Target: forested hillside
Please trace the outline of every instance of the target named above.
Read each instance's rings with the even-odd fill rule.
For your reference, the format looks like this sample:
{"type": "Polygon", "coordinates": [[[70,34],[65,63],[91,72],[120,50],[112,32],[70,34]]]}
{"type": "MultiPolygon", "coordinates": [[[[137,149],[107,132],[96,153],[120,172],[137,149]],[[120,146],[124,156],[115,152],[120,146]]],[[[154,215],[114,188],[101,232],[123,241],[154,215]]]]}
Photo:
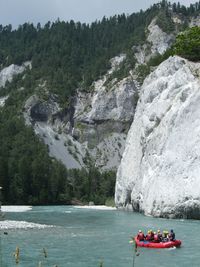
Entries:
{"type": "MultiPolygon", "coordinates": [[[[102,173],[94,167],[94,163],[87,159],[87,170],[66,170],[62,163],[48,156],[48,149],[34,133],[31,127],[25,126],[22,114],[25,100],[37,90],[39,85],[45,83],[45,87],[50,92],[56,94],[63,109],[68,107],[72,98],[75,94],[77,89],[85,91],[93,90],[92,83],[104,74],[110,66],[110,59],[121,53],[126,53],[127,57],[118,75],[123,79],[134,66],[136,61],[132,47],[146,42],[147,27],[151,22],[153,18],[157,18],[157,24],[167,33],[178,32],[187,28],[190,16],[194,16],[200,13],[200,2],[187,8],[179,4],[171,4],[163,0],[160,4],[155,4],[145,11],[141,11],[128,16],[124,14],[94,22],[90,25],[72,21],[68,22],[59,21],[53,22],[48,22],[43,26],[26,23],[13,30],[11,25],[4,26],[0,24],[0,70],[13,63],[19,65],[30,60],[32,67],[14,78],[12,82],[6,84],[5,88],[0,89],[0,96],[9,95],[6,105],[0,109],[0,183],[3,188],[3,201],[7,203],[27,203],[31,204],[64,203],[70,204],[73,199],[84,201],[94,201],[98,204],[105,203],[106,199],[114,195],[115,173],[111,172],[102,173]],[[172,14],[178,14],[184,22],[178,26],[173,22],[172,14]]],[[[152,67],[159,62],[160,56],[157,62],[151,62],[152,67]]],[[[45,92],[39,92],[45,96],[45,92]]]]}
{"type": "Polygon", "coordinates": [[[48,81],[48,85],[51,90],[59,94],[61,101],[65,102],[68,97],[72,95],[75,89],[80,86],[86,88],[95,80],[107,70],[109,63],[109,59],[120,53],[129,51],[129,59],[132,68],[134,61],[131,57],[131,46],[145,42],[145,34],[146,28],[154,17],[158,15],[157,21],[163,30],[169,32],[174,30],[174,24],[171,18],[171,12],[173,11],[184,16],[195,15],[200,9],[200,4],[191,5],[189,8],[176,4],[170,5],[165,0],[160,4],[156,4],[147,10],[127,16],[124,14],[108,18],[103,17],[102,21],[97,21],[89,25],[73,21],[67,22],[60,21],[52,22],[47,22],[42,28],[39,23],[36,28],[33,24],[26,23],[20,26],[17,30],[12,30],[12,25],[4,26],[0,25],[0,58],[1,68],[13,64],[20,64],[30,59],[33,67],[30,75],[26,76],[29,81],[28,87],[36,85],[33,82],[40,79],[48,81]]]}

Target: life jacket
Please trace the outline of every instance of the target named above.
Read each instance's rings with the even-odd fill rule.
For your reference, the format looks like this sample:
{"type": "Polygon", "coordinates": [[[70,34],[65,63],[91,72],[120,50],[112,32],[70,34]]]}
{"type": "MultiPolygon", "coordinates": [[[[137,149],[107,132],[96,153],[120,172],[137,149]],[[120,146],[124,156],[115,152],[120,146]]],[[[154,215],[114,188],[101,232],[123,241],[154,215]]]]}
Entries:
{"type": "Polygon", "coordinates": [[[154,238],[154,234],[155,233],[151,232],[151,237],[152,241],[154,238]]]}
{"type": "Polygon", "coordinates": [[[169,236],[169,240],[172,241],[175,239],[175,233],[174,232],[170,232],[169,236]]]}
{"type": "Polygon", "coordinates": [[[158,234],[154,234],[154,241],[159,242],[160,240],[158,234]]]}
{"type": "Polygon", "coordinates": [[[166,238],[167,238],[169,233],[167,232],[169,231],[163,231],[163,237],[166,238]]]}
{"type": "Polygon", "coordinates": [[[145,238],[144,233],[139,233],[137,236],[137,238],[138,240],[143,241],[145,238]]]}
{"type": "Polygon", "coordinates": [[[160,233],[157,234],[158,236],[160,242],[162,239],[162,234],[160,233]]]}
{"type": "Polygon", "coordinates": [[[147,234],[146,237],[146,238],[147,241],[151,241],[152,239],[152,235],[151,234],[147,234]]]}

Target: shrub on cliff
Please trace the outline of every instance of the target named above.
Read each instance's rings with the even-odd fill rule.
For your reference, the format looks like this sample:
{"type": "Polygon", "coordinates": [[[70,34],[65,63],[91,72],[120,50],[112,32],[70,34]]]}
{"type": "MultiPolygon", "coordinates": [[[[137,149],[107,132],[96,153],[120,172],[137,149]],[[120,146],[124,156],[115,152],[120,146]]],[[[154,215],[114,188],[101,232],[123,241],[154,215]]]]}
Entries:
{"type": "Polygon", "coordinates": [[[181,56],[192,61],[199,61],[200,59],[200,27],[197,27],[197,26],[190,29],[189,29],[182,33],[177,36],[175,44],[173,50],[174,54],[181,56]]]}

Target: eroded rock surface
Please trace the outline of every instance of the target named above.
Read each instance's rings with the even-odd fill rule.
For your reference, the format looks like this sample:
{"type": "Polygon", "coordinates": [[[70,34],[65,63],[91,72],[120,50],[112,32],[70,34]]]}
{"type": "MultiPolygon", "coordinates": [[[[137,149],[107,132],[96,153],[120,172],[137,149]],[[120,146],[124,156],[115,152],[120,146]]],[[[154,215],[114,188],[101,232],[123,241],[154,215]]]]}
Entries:
{"type": "Polygon", "coordinates": [[[115,200],[118,207],[128,207],[132,206],[133,210],[143,212],[147,215],[166,217],[200,218],[200,125],[200,63],[192,63],[179,57],[171,57],[164,62],[152,73],[146,79],[142,87],[139,100],[136,111],[134,121],[128,134],[126,145],[121,164],[118,170],[117,176],[115,200]]]}
{"type": "Polygon", "coordinates": [[[90,157],[94,162],[95,166],[104,170],[117,169],[123,152],[126,136],[132,122],[138,98],[138,86],[137,82],[132,80],[130,76],[118,82],[111,83],[106,86],[107,78],[116,70],[126,57],[124,54],[116,57],[111,60],[111,68],[107,74],[93,84],[94,90],[90,93],[78,90],[77,95],[71,102],[70,107],[62,110],[58,105],[56,97],[47,93],[46,99],[42,99],[36,95],[31,96],[26,102],[24,109],[24,117],[27,125],[33,125],[35,131],[43,140],[47,144],[49,148],[50,155],[62,161],[67,168],[78,168],[85,167],[85,157],[90,157]]]}
{"type": "Polygon", "coordinates": [[[11,82],[14,76],[19,74],[23,72],[27,66],[28,67],[31,68],[31,62],[26,62],[21,66],[20,66],[12,64],[9,66],[5,68],[0,71],[0,87],[4,87],[7,81],[10,82],[11,82]]]}

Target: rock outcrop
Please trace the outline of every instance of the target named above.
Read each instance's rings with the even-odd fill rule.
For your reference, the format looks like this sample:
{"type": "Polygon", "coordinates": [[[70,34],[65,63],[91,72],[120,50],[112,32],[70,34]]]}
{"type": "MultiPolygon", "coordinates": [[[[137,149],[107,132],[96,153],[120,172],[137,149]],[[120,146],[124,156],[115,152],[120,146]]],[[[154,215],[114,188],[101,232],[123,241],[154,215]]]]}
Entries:
{"type": "Polygon", "coordinates": [[[7,81],[10,82],[11,82],[14,76],[19,74],[23,72],[26,68],[27,67],[31,68],[31,64],[30,62],[26,62],[21,66],[20,66],[12,64],[9,66],[0,71],[0,87],[4,87],[7,81]]]}
{"type": "MultiPolygon", "coordinates": [[[[126,136],[132,122],[138,98],[138,86],[137,82],[132,80],[131,76],[124,79],[119,82],[112,80],[106,85],[113,72],[119,68],[121,63],[126,59],[126,55],[123,54],[111,59],[111,69],[99,80],[93,83],[93,91],[90,93],[77,90],[77,96],[75,96],[68,109],[61,110],[58,104],[55,96],[46,94],[45,99],[42,99],[36,95],[31,96],[26,102],[24,109],[24,117],[27,125],[33,125],[35,131],[49,147],[50,155],[55,157],[63,162],[67,168],[78,168],[85,167],[85,157],[90,157],[94,162],[95,166],[103,170],[112,169],[117,169],[123,152],[126,136]]],[[[45,85],[41,85],[41,89],[45,91],[45,85]]]]}
{"type": "Polygon", "coordinates": [[[6,97],[0,97],[0,108],[4,106],[6,101],[7,100],[9,96],[4,96],[6,97]]]}
{"type": "Polygon", "coordinates": [[[147,39],[146,43],[141,46],[134,46],[133,49],[135,52],[135,56],[138,64],[146,64],[150,59],[156,55],[160,54],[160,55],[164,54],[169,47],[173,44],[175,38],[175,34],[171,33],[172,34],[168,34],[161,29],[156,23],[156,18],[152,20],[152,21],[148,27],[148,30],[147,39]]]}
{"type": "MultiPolygon", "coordinates": [[[[32,97],[26,102],[24,116],[27,124],[32,124],[36,132],[49,147],[50,154],[63,162],[67,168],[78,168],[85,167],[85,157],[89,155],[90,159],[94,161],[93,164],[102,170],[117,169],[121,160],[125,145],[125,140],[133,119],[138,99],[138,93],[140,89],[139,81],[137,83],[137,75],[133,69],[127,77],[121,80],[117,79],[116,72],[126,64],[127,54],[121,54],[109,60],[111,67],[103,77],[93,83],[91,88],[87,92],[81,88],[77,89],[77,94],[72,101],[68,110],[59,111],[56,101],[49,99],[44,101],[36,98],[36,96],[32,97]],[[71,154],[71,158],[69,161],[69,154],[71,154]]],[[[156,24],[156,19],[153,19],[148,28],[146,45],[133,47],[138,68],[138,64],[146,64],[150,58],[158,54],[163,54],[172,43],[174,36],[168,35],[159,28],[156,24]]],[[[45,90],[45,86],[41,85],[41,90],[45,90]]]]}
{"type": "Polygon", "coordinates": [[[179,57],[171,57],[164,62],[152,73],[145,80],[140,93],[140,99],[138,103],[133,123],[127,137],[126,145],[121,164],[118,170],[117,176],[115,200],[117,206],[122,208],[129,207],[136,211],[142,212],[147,215],[151,215],[161,217],[166,217],[191,218],[200,219],[200,125],[200,63],[192,63],[179,57]]]}
{"type": "Polygon", "coordinates": [[[74,115],[76,120],[81,121],[87,123],[92,123],[110,120],[128,122],[133,119],[134,112],[137,102],[134,96],[137,92],[137,85],[130,77],[124,79],[112,87],[108,89],[104,84],[99,83],[99,81],[95,83],[95,89],[93,93],[87,94],[79,93],[77,97],[77,102],[75,108],[75,113],[74,115]]]}
{"type": "MultiPolygon", "coordinates": [[[[117,71],[122,67],[127,58],[126,54],[120,54],[110,60],[111,67],[103,77],[92,84],[92,88],[87,92],[79,88],[76,95],[71,104],[70,110],[59,111],[55,100],[51,101],[51,98],[46,101],[36,99],[36,95],[32,97],[26,102],[24,115],[27,124],[32,123],[35,131],[49,147],[50,154],[63,162],[67,168],[78,168],[85,167],[85,156],[88,155],[94,162],[95,166],[102,170],[113,169],[117,169],[121,160],[122,154],[124,150],[126,137],[134,116],[138,98],[138,94],[140,87],[139,83],[136,81],[137,77],[132,69],[129,76],[119,81],[115,75],[115,71],[117,71]],[[71,159],[68,158],[71,153],[71,159]],[[66,144],[70,143],[70,147],[66,144]]],[[[163,54],[173,41],[174,35],[168,35],[159,28],[156,24],[155,18],[148,27],[147,43],[142,46],[134,47],[135,55],[137,62],[136,66],[145,63],[153,56],[159,54],[163,54]]]]}
{"type": "Polygon", "coordinates": [[[174,40],[174,34],[168,34],[161,29],[156,23],[156,19],[154,19],[148,27],[149,33],[147,40],[151,45],[151,55],[157,54],[161,54],[162,55],[172,44],[174,40]]]}
{"type": "Polygon", "coordinates": [[[82,144],[86,144],[96,162],[96,166],[105,169],[115,169],[118,167],[124,147],[126,136],[132,122],[138,98],[138,84],[129,77],[117,83],[109,88],[104,85],[106,80],[104,81],[100,80],[94,84],[94,90],[92,94],[84,93],[78,93],[74,110],[75,110],[73,119],[74,121],[74,126],[72,135],[82,144]]]}
{"type": "Polygon", "coordinates": [[[36,95],[32,95],[26,102],[24,108],[24,117],[26,125],[32,125],[36,134],[41,138],[46,145],[48,145],[49,151],[50,156],[54,157],[63,162],[67,168],[73,168],[80,169],[83,164],[82,159],[85,155],[85,151],[81,149],[79,144],[75,141],[73,141],[72,137],[64,133],[65,122],[61,120],[64,115],[62,111],[57,102],[57,98],[53,95],[49,94],[45,100],[40,98],[36,95]]]}
{"type": "Polygon", "coordinates": [[[195,27],[196,26],[200,27],[200,14],[199,16],[193,17],[191,17],[191,19],[189,23],[190,28],[191,27],[195,27]]]}

